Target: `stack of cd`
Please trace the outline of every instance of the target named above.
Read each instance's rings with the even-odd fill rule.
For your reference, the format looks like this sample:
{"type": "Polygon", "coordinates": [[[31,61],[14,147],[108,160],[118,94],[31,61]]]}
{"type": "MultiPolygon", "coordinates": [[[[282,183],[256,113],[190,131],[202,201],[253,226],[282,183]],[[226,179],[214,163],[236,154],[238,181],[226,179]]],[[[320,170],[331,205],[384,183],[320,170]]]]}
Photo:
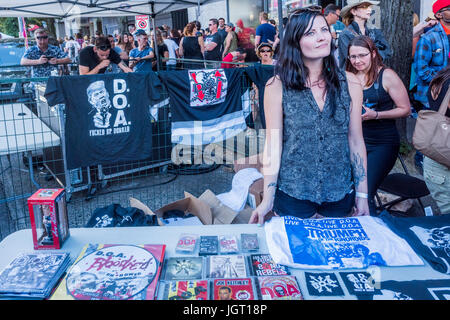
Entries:
{"type": "Polygon", "coordinates": [[[49,297],[52,291],[66,270],[70,262],[70,255],[67,253],[36,252],[38,253],[23,253],[19,255],[3,269],[0,275],[0,297],[8,297],[31,298],[44,299],[49,297]]]}

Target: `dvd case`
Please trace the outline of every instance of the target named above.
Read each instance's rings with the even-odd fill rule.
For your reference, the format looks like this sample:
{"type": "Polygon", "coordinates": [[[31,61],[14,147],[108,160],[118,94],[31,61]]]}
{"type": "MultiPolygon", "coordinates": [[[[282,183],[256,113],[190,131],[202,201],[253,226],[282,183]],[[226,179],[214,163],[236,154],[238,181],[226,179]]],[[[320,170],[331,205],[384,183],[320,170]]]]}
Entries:
{"type": "Polygon", "coordinates": [[[255,296],[255,289],[254,284],[251,278],[240,278],[238,279],[215,279],[211,281],[212,291],[212,300],[258,300],[255,296]]]}
{"type": "Polygon", "coordinates": [[[208,257],[207,262],[208,277],[213,278],[243,278],[248,276],[246,260],[244,255],[220,255],[216,256],[212,256],[208,257]]]}
{"type": "Polygon", "coordinates": [[[176,252],[181,253],[187,253],[192,254],[195,250],[197,242],[198,236],[197,234],[181,234],[176,246],[176,252]]]}
{"type": "Polygon", "coordinates": [[[189,280],[200,279],[204,278],[204,257],[172,257],[166,259],[164,263],[164,280],[189,280]]]}
{"type": "Polygon", "coordinates": [[[200,256],[207,255],[217,255],[218,253],[218,245],[219,247],[218,240],[218,236],[200,236],[199,253],[200,256]]]}
{"type": "Polygon", "coordinates": [[[303,296],[295,276],[288,275],[284,276],[260,277],[257,277],[257,284],[258,292],[260,296],[261,300],[303,300],[303,296]]]}
{"type": "Polygon", "coordinates": [[[179,281],[168,281],[163,284],[164,288],[163,293],[161,300],[208,300],[210,295],[209,290],[209,280],[181,280],[179,281]]]}
{"type": "Polygon", "coordinates": [[[238,240],[236,236],[232,235],[223,235],[219,237],[219,243],[220,253],[223,254],[235,254],[239,253],[238,240]]]}

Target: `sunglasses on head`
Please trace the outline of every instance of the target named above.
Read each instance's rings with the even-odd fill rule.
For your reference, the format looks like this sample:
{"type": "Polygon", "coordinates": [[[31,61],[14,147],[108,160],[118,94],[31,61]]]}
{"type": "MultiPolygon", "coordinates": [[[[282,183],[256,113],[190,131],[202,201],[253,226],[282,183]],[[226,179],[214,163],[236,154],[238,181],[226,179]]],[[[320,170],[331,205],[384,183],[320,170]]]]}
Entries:
{"type": "Polygon", "coordinates": [[[97,46],[97,48],[103,51],[107,51],[107,50],[111,49],[111,46],[105,45],[100,45],[102,46],[97,46]]]}
{"type": "Polygon", "coordinates": [[[48,36],[37,36],[36,38],[39,40],[44,39],[48,39],[48,36]]]}
{"type": "Polygon", "coordinates": [[[289,20],[293,17],[302,13],[308,12],[319,13],[321,14],[322,12],[322,7],[317,5],[313,5],[306,7],[297,9],[292,12],[289,16],[289,20]]]}

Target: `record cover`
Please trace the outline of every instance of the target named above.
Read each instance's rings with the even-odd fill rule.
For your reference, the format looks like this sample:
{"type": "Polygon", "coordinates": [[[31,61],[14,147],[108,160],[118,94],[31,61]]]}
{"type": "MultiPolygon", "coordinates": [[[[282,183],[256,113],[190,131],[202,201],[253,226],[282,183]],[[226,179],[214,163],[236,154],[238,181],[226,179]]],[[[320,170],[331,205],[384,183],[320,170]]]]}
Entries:
{"type": "Polygon", "coordinates": [[[256,233],[254,234],[241,234],[241,242],[242,250],[246,252],[250,252],[257,251],[259,250],[259,246],[258,237],[256,233]]]}
{"type": "Polygon", "coordinates": [[[262,300],[303,300],[303,296],[301,292],[295,276],[287,275],[285,276],[261,277],[257,277],[258,283],[259,293],[260,293],[262,300]]]}
{"type": "Polygon", "coordinates": [[[198,237],[198,235],[194,234],[181,234],[176,247],[176,251],[182,253],[193,253],[195,250],[196,245],[198,237]]]}
{"type": "Polygon", "coordinates": [[[275,276],[290,275],[290,272],[286,266],[275,263],[272,258],[270,254],[254,254],[249,256],[250,258],[251,271],[254,276],[275,276]]]}
{"type": "Polygon", "coordinates": [[[154,300],[157,287],[161,270],[161,263],[164,258],[166,245],[136,245],[88,244],[83,249],[78,258],[51,298],[55,300],[61,299],[90,300],[154,300]]]}
{"type": "Polygon", "coordinates": [[[218,253],[218,236],[200,236],[199,254],[200,256],[205,255],[217,255],[218,253]]]}
{"type": "Polygon", "coordinates": [[[251,278],[242,278],[238,279],[215,279],[213,282],[213,300],[256,300],[252,280],[251,278]]]}
{"type": "Polygon", "coordinates": [[[174,281],[166,282],[165,285],[163,297],[163,300],[208,300],[209,298],[208,280],[189,280],[185,281],[179,280],[181,281],[174,281]]]}
{"type": "Polygon", "coordinates": [[[169,258],[166,258],[164,265],[165,280],[186,280],[199,279],[203,278],[203,257],[173,257],[169,258]]]}
{"type": "Polygon", "coordinates": [[[209,257],[208,262],[208,274],[210,278],[236,278],[247,277],[247,270],[245,258],[243,255],[220,255],[218,256],[213,256],[209,257]]]}
{"type": "Polygon", "coordinates": [[[239,252],[238,243],[237,237],[232,235],[223,235],[219,237],[219,243],[220,253],[223,254],[232,254],[237,253],[239,252]]]}
{"type": "Polygon", "coordinates": [[[0,295],[7,296],[17,296],[41,298],[46,298],[49,294],[67,268],[70,262],[70,254],[61,252],[59,253],[41,252],[35,253],[22,253],[12,260],[3,270],[0,275],[0,295]]]}

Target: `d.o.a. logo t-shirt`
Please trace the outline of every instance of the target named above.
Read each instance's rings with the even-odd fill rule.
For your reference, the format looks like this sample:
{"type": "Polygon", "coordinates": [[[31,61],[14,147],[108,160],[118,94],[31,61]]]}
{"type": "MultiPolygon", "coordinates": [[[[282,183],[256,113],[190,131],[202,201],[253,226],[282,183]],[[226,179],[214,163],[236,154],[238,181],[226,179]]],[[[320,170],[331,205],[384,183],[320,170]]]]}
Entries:
{"type": "Polygon", "coordinates": [[[151,117],[148,107],[158,101],[160,97],[161,83],[154,73],[122,73],[99,75],[50,77],[48,81],[45,96],[49,105],[65,104],[66,121],[65,126],[65,134],[67,165],[68,169],[94,165],[149,159],[152,154],[152,134],[151,117]]]}

